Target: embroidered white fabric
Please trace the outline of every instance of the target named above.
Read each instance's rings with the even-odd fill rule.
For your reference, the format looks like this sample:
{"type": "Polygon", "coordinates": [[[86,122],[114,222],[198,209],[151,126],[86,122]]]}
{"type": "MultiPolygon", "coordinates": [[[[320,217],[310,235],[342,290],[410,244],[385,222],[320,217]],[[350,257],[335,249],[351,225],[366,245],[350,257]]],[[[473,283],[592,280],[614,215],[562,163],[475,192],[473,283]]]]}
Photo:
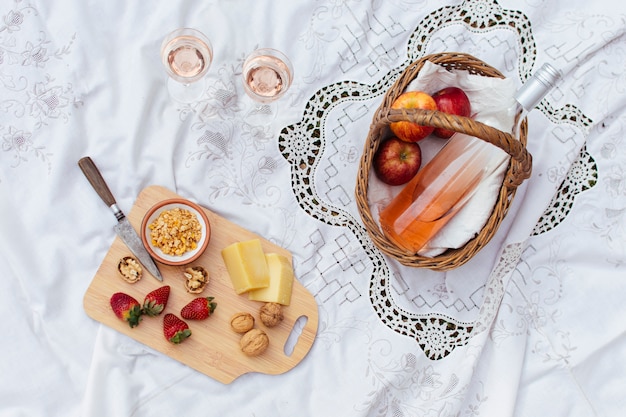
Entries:
{"type": "Polygon", "coordinates": [[[620,384],[626,371],[625,304],[626,155],[623,141],[626,119],[624,31],[626,6],[616,1],[554,3],[478,0],[431,2],[425,0],[273,2],[215,1],[86,2],[75,0],[6,0],[0,7],[0,293],[2,344],[0,416],[161,416],[184,415],[292,416],[615,416],[626,407],[620,384]],[[313,348],[299,365],[283,375],[246,374],[226,386],[90,319],[83,310],[83,296],[114,238],[114,219],[77,168],[77,161],[87,154],[96,161],[123,211],[129,211],[141,189],[153,184],[165,186],[292,251],[297,279],[314,295],[319,307],[319,329],[313,348]],[[359,219],[353,194],[359,159],[373,113],[386,91],[407,64],[431,52],[465,51],[489,63],[520,84],[545,61],[562,69],[564,78],[531,116],[528,148],[533,156],[533,176],[519,188],[510,212],[492,242],[466,266],[444,273],[404,267],[386,257],[372,244],[359,219]],[[198,28],[210,38],[215,51],[203,98],[183,105],[170,99],[159,55],[160,40],[171,30],[184,26],[198,28]],[[265,123],[251,123],[256,106],[245,95],[240,81],[243,58],[258,46],[278,48],[294,62],[295,82],[265,123]]]}

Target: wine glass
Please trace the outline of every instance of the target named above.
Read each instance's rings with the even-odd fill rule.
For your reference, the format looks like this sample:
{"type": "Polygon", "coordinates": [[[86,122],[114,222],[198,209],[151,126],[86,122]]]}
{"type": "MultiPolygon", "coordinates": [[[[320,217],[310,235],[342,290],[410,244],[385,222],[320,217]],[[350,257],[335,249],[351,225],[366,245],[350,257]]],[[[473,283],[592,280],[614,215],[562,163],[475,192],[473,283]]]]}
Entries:
{"type": "Polygon", "coordinates": [[[168,75],[168,90],[173,98],[184,103],[190,103],[200,98],[205,91],[205,82],[204,78],[211,64],[213,57],[212,45],[206,36],[198,30],[187,28],[181,28],[169,33],[164,39],[161,46],[161,59],[168,75]]]}
{"type": "Polygon", "coordinates": [[[293,67],[290,61],[285,54],[277,50],[269,48],[262,48],[254,51],[245,59],[242,72],[244,90],[248,96],[259,104],[247,115],[253,118],[258,116],[262,117],[267,116],[275,117],[275,106],[272,104],[278,99],[284,95],[291,85],[293,78],[293,67]]]}

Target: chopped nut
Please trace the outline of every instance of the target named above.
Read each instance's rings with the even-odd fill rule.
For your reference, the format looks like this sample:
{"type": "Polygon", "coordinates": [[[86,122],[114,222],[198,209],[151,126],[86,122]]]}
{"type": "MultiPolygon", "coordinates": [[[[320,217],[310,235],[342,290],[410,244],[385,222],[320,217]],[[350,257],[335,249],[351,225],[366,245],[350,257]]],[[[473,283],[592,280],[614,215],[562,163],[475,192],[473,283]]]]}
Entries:
{"type": "Polygon", "coordinates": [[[233,330],[238,333],[246,333],[254,327],[255,321],[254,317],[250,313],[244,312],[239,312],[232,316],[230,324],[233,330]]]}
{"type": "Polygon", "coordinates": [[[119,260],[118,266],[118,270],[121,276],[126,282],[130,283],[134,283],[140,280],[142,276],[142,267],[140,263],[134,258],[130,256],[127,256],[119,260]]]}
{"type": "Polygon", "coordinates": [[[169,210],[165,210],[148,226],[150,230],[150,236],[152,245],[160,249],[164,254],[178,256],[195,249],[202,236],[202,226],[195,214],[188,210],[179,207],[169,210]]]}
{"type": "Polygon", "coordinates": [[[197,266],[192,267],[187,267],[184,272],[185,282],[185,287],[188,292],[196,294],[201,293],[209,282],[209,276],[208,272],[203,267],[197,266]]]}
{"type": "Polygon", "coordinates": [[[277,303],[273,302],[268,302],[261,307],[260,312],[260,317],[261,321],[265,326],[269,327],[273,327],[279,324],[284,318],[281,305],[277,303]]]}
{"type": "Polygon", "coordinates": [[[268,348],[269,344],[269,338],[265,332],[259,329],[254,328],[250,330],[244,334],[240,341],[240,345],[241,349],[246,355],[251,356],[257,356],[261,354],[268,348]]]}

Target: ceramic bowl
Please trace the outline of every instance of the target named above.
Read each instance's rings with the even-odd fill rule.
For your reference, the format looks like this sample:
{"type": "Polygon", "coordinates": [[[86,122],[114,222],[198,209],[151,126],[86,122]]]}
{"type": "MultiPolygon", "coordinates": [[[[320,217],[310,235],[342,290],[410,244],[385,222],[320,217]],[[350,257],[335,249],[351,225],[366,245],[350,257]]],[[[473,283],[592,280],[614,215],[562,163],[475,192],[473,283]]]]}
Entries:
{"type": "Polygon", "coordinates": [[[211,230],[208,218],[202,208],[198,205],[188,200],[176,198],[178,199],[172,199],[164,200],[151,207],[146,213],[143,219],[141,227],[141,237],[144,245],[152,257],[158,262],[169,265],[186,265],[198,259],[204,252],[209,242],[210,238],[211,230]],[[175,209],[187,210],[200,223],[201,229],[201,235],[194,249],[189,249],[181,254],[171,254],[165,253],[160,245],[155,245],[151,234],[153,230],[149,227],[165,212],[175,213],[175,209]]]}

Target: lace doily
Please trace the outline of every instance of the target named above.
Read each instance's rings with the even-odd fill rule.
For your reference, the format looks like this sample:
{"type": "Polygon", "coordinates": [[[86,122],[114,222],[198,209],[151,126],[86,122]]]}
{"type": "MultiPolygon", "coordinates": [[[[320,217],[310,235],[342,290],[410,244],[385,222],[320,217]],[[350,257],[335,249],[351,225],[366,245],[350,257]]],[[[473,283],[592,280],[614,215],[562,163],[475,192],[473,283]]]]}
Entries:
{"type": "Polygon", "coordinates": [[[572,208],[576,195],[595,186],[598,178],[597,166],[594,160],[587,152],[586,147],[584,147],[576,160],[572,165],[566,177],[560,186],[558,191],[554,196],[548,207],[536,225],[532,233],[533,236],[544,233],[558,226],[568,214],[572,208]]]}
{"type": "MultiPolygon", "coordinates": [[[[381,96],[409,64],[425,55],[428,45],[433,42],[437,33],[451,25],[462,25],[472,33],[485,34],[495,29],[514,30],[519,42],[518,67],[520,80],[525,80],[531,75],[537,52],[529,21],[522,12],[504,9],[495,1],[468,1],[456,6],[443,7],[426,16],[416,27],[408,42],[408,59],[400,66],[391,70],[377,82],[371,85],[350,81],[340,82],[323,87],[308,101],[301,122],[284,127],[279,137],[279,150],[291,167],[292,189],[299,204],[308,215],[326,224],[349,229],[363,248],[373,266],[373,271],[369,279],[369,294],[371,303],[381,321],[392,330],[415,340],[427,357],[435,360],[444,358],[457,347],[467,344],[473,335],[488,328],[497,312],[504,293],[505,279],[516,267],[522,252],[522,244],[516,244],[505,247],[488,280],[478,318],[474,323],[465,323],[440,313],[416,314],[398,306],[391,295],[390,268],[385,258],[370,240],[364,227],[350,212],[325,200],[316,190],[315,173],[328,145],[325,130],[329,112],[341,104],[369,100],[381,96]]],[[[597,167],[584,147],[558,192],[535,229],[535,234],[547,231],[557,226],[569,213],[573,200],[577,194],[593,186],[597,177],[597,167]]],[[[586,133],[592,121],[575,107],[569,105],[555,110],[545,99],[538,107],[552,123],[569,122],[586,133]]]]}

